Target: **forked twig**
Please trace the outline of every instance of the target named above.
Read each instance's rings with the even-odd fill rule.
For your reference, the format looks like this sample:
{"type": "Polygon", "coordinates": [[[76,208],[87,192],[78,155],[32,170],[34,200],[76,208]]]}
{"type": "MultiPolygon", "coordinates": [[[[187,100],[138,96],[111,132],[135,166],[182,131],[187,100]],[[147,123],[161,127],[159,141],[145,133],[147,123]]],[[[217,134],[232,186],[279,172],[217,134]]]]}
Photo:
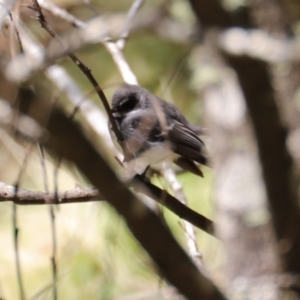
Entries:
{"type": "Polygon", "coordinates": [[[130,25],[132,21],[132,20],[138,11],[142,6],[144,4],[145,0],[135,0],[129,10],[127,14],[126,23],[125,27],[119,38],[115,44],[117,45],[120,50],[123,50],[125,46],[126,41],[128,38],[130,31],[130,25]]]}

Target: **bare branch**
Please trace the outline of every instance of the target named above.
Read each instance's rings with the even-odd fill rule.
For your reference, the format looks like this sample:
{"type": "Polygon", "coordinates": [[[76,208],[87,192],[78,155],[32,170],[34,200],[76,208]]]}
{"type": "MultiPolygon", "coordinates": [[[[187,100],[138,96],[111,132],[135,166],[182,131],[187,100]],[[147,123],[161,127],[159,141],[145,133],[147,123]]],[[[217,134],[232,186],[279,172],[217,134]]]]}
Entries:
{"type": "Polygon", "coordinates": [[[14,235],[13,233],[14,238],[15,258],[17,275],[18,283],[19,286],[20,300],[24,300],[26,299],[22,276],[20,259],[19,250],[19,230],[17,220],[17,207],[15,203],[13,203],[13,213],[12,217],[13,223],[13,227],[14,235]]]}
{"type": "Polygon", "coordinates": [[[189,222],[200,229],[211,235],[215,236],[214,229],[214,225],[212,221],[200,214],[191,209],[187,206],[182,203],[177,199],[168,193],[164,190],[162,190],[150,182],[144,180],[140,175],[136,175],[133,182],[128,185],[133,186],[136,191],[142,193],[158,202],[162,205],[166,207],[178,216],[183,219],[189,222]]]}
{"type": "Polygon", "coordinates": [[[128,38],[130,30],[130,25],[134,17],[142,6],[144,4],[145,0],[135,0],[132,5],[128,12],[126,22],[126,26],[125,24],[124,29],[120,36],[120,37],[116,43],[116,44],[120,50],[123,50],[125,46],[126,41],[128,38]]]}
{"type": "MultiPolygon", "coordinates": [[[[56,233],[56,229],[55,214],[53,205],[49,205],[49,212],[51,225],[52,247],[52,255],[50,259],[51,261],[52,270],[53,284],[53,300],[57,300],[57,267],[56,252],[57,244],[56,233]]],[[[48,177],[46,165],[44,149],[42,145],[40,143],[39,146],[41,158],[41,164],[43,173],[44,185],[45,192],[47,195],[49,191],[48,182],[48,177]]],[[[58,193],[55,193],[56,199],[56,203],[58,203],[57,194],[58,193]]]]}
{"type": "Polygon", "coordinates": [[[72,190],[60,191],[56,194],[55,192],[49,192],[47,193],[39,191],[31,191],[23,189],[18,189],[17,195],[15,195],[15,189],[14,187],[1,182],[0,183],[0,202],[11,201],[19,205],[32,205],[51,204],[55,204],[58,197],[58,204],[75,203],[94,201],[102,201],[103,197],[96,189],[92,188],[77,188],[72,190]]]}
{"type": "Polygon", "coordinates": [[[138,84],[137,78],[136,77],[132,71],[129,65],[125,59],[123,53],[120,49],[117,43],[107,41],[103,43],[106,48],[112,56],[112,57],[118,68],[122,76],[124,81],[129,84],[138,84]]]}
{"type": "MultiPolygon", "coordinates": [[[[199,250],[196,241],[196,234],[192,224],[184,220],[182,220],[182,225],[184,229],[185,234],[190,255],[195,263],[199,268],[202,267],[202,255],[199,250]]],[[[165,162],[163,167],[163,171],[164,177],[179,201],[185,205],[187,205],[187,201],[185,196],[183,192],[183,189],[181,185],[177,179],[175,174],[170,163],[165,162]]]]}

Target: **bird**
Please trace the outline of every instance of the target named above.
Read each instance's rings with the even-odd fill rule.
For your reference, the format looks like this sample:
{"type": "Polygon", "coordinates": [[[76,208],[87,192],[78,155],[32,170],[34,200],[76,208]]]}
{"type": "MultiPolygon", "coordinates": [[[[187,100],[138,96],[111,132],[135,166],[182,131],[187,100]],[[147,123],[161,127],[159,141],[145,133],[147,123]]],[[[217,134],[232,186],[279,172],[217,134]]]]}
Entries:
{"type": "Polygon", "coordinates": [[[182,168],[202,177],[204,176],[197,164],[207,165],[207,157],[205,153],[205,146],[199,135],[203,134],[203,128],[199,126],[189,123],[185,117],[175,105],[160,98],[154,95],[146,89],[138,85],[126,84],[117,89],[113,95],[112,100],[111,111],[116,123],[122,138],[122,141],[117,141],[111,125],[109,127],[112,139],[115,145],[122,150],[124,157],[124,161],[127,167],[130,176],[145,174],[149,167],[165,161],[173,162],[182,168]]]}

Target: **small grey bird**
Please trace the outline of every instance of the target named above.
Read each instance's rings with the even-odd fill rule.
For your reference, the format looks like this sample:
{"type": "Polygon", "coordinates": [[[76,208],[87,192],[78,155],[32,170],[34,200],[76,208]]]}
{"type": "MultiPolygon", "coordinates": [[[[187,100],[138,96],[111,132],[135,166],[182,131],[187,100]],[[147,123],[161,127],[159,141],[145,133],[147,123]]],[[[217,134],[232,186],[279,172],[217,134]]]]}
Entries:
{"type": "MultiPolygon", "coordinates": [[[[198,136],[203,132],[202,128],[198,126],[190,124],[178,109],[172,104],[167,102],[152,94],[147,90],[139,86],[126,84],[117,90],[114,94],[112,100],[112,113],[116,121],[123,140],[118,142],[121,146],[124,155],[124,159],[132,176],[139,174],[143,174],[149,166],[155,163],[168,160],[172,161],[182,168],[200,176],[203,176],[202,172],[194,162],[206,165],[207,161],[204,151],[205,147],[204,144],[198,136]]],[[[111,134],[114,142],[116,141],[114,134],[111,134]]]]}

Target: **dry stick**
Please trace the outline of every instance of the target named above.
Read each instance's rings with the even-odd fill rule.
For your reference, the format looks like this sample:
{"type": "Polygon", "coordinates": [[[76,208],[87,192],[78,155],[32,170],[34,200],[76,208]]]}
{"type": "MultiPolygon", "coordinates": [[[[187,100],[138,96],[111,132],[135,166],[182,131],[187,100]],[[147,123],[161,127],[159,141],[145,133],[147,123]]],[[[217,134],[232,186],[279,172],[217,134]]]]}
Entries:
{"type": "Polygon", "coordinates": [[[103,43],[106,48],[111,55],[118,68],[120,73],[122,76],[124,81],[129,84],[133,84],[138,85],[137,79],[135,75],[131,69],[125,58],[122,50],[124,49],[126,41],[128,38],[130,31],[130,26],[134,17],[137,13],[140,8],[144,3],[144,0],[135,0],[129,10],[127,14],[125,27],[119,38],[116,42],[113,42],[109,39],[103,43]]]}
{"type": "Polygon", "coordinates": [[[55,203],[58,204],[59,204],[59,196],[58,179],[58,175],[60,164],[61,166],[62,158],[60,157],[58,157],[56,164],[53,169],[53,173],[54,187],[54,195],[55,203]]]}
{"type": "MultiPolygon", "coordinates": [[[[19,289],[20,295],[20,299],[23,300],[26,298],[23,283],[20,260],[19,249],[19,240],[18,238],[20,230],[19,230],[17,222],[17,207],[15,203],[13,205],[13,212],[12,216],[14,235],[14,239],[15,255],[17,274],[19,289]]],[[[30,155],[34,144],[30,144],[25,155],[24,160],[15,185],[14,188],[14,197],[17,197],[19,185],[20,185],[21,179],[27,164],[30,155]]]]}
{"type": "Polygon", "coordinates": [[[123,139],[115,120],[113,116],[109,105],[106,97],[102,89],[95,79],[91,72],[91,70],[84,65],[74,54],[69,54],[69,56],[75,63],[86,76],[92,84],[99,97],[101,100],[107,114],[110,122],[112,126],[112,130],[113,130],[119,142],[122,142],[123,139]]]}
{"type": "Polygon", "coordinates": [[[118,40],[115,44],[117,45],[120,50],[123,50],[125,46],[126,41],[128,38],[130,31],[130,25],[132,21],[132,20],[137,13],[140,8],[141,8],[145,1],[143,0],[135,0],[129,10],[127,16],[126,23],[125,27],[118,40]]]}
{"type": "MultiPolygon", "coordinates": [[[[51,225],[52,247],[52,254],[51,259],[50,257],[52,267],[53,285],[53,299],[56,300],[57,298],[57,272],[56,251],[57,246],[56,235],[56,226],[54,209],[53,205],[50,205],[49,208],[50,219],[51,225]]],[[[44,185],[44,189],[46,194],[50,193],[49,192],[48,181],[47,171],[45,161],[45,155],[43,146],[39,143],[39,147],[41,155],[41,164],[43,173],[44,185]]]]}
{"type": "MultiPolygon", "coordinates": [[[[182,220],[182,225],[186,236],[188,248],[189,248],[189,253],[195,263],[199,268],[202,267],[202,256],[198,248],[196,241],[196,234],[194,228],[192,224],[184,220],[182,220]]],[[[163,164],[163,172],[164,176],[166,179],[168,184],[175,193],[176,197],[180,201],[185,205],[187,205],[187,201],[185,196],[183,192],[181,184],[178,181],[170,163],[167,162],[163,164]]]]}
{"type": "Polygon", "coordinates": [[[14,30],[16,34],[17,40],[19,45],[20,51],[20,53],[23,53],[24,51],[22,43],[20,37],[19,30],[18,32],[16,25],[15,27],[14,19],[11,13],[9,13],[10,18],[14,28],[14,30]]]}
{"type": "MultiPolygon", "coordinates": [[[[17,208],[16,203],[13,203],[13,212],[12,216],[13,224],[14,246],[15,250],[15,257],[17,273],[18,282],[19,288],[20,298],[21,300],[25,300],[25,294],[24,290],[22,277],[21,270],[20,260],[19,253],[19,241],[18,243],[19,230],[17,222],[17,208]]],[[[15,189],[15,194],[17,195],[18,186],[16,184],[15,189]]]]}
{"type": "Polygon", "coordinates": [[[150,197],[164,206],[181,218],[189,222],[200,229],[213,236],[215,236],[214,227],[214,223],[210,220],[202,215],[191,209],[187,206],[182,203],[164,190],[162,190],[155,185],[146,180],[140,175],[136,175],[133,182],[130,185],[134,187],[136,191],[140,192],[150,197]]]}
{"type": "Polygon", "coordinates": [[[125,59],[122,51],[117,44],[117,43],[109,41],[107,41],[103,43],[108,52],[110,53],[120,72],[125,82],[129,84],[133,84],[138,85],[138,83],[137,79],[135,75],[132,71],[129,65],[126,61],[125,59]]]}
{"type": "Polygon", "coordinates": [[[42,191],[31,191],[23,189],[18,189],[18,193],[15,197],[14,192],[14,187],[1,182],[0,183],[0,202],[4,202],[9,201],[13,202],[18,205],[45,205],[56,204],[57,199],[59,204],[80,203],[84,202],[97,201],[105,201],[102,195],[94,188],[86,187],[88,188],[76,188],[71,190],[59,191],[58,193],[52,192],[46,193],[42,191]]]}

